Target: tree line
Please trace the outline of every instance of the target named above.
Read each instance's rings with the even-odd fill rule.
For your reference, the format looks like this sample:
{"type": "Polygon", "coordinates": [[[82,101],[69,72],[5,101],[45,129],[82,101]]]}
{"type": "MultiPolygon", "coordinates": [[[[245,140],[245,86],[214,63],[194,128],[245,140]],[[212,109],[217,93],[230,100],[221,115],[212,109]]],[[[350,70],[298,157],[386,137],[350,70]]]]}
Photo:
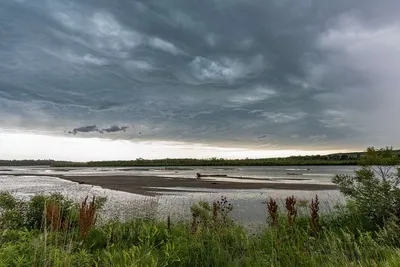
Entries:
{"type": "MultiPolygon", "coordinates": [[[[357,165],[360,159],[362,159],[364,152],[356,152],[352,153],[344,153],[325,155],[293,156],[284,158],[238,159],[212,158],[208,159],[176,158],[156,159],[152,160],[140,158],[134,160],[114,161],[101,161],[79,162],[60,161],[50,160],[0,160],[0,166],[41,166],[64,167],[142,167],[151,166],[155,167],[172,166],[286,166],[297,165],[301,166],[314,165],[357,165]]],[[[400,150],[394,150],[400,160],[400,150]]]]}

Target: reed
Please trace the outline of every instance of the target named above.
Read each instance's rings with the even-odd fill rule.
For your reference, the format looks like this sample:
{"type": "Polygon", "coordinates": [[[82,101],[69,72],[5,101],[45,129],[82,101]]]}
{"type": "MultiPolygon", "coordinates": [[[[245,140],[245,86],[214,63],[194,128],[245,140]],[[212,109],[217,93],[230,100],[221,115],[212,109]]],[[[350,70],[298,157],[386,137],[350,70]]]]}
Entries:
{"type": "Polygon", "coordinates": [[[311,201],[311,203],[309,208],[310,210],[310,225],[312,232],[314,236],[318,236],[319,231],[320,227],[319,222],[319,207],[320,201],[319,203],[318,195],[316,195],[314,200],[313,198],[311,201]]]}
{"type": "Polygon", "coordinates": [[[168,215],[167,220],[167,227],[169,233],[171,230],[171,219],[170,215],[168,215]]]}
{"type": "Polygon", "coordinates": [[[294,230],[295,229],[294,226],[297,215],[296,198],[293,196],[291,196],[286,198],[285,205],[287,212],[287,218],[289,226],[294,230]]]}
{"type": "Polygon", "coordinates": [[[276,201],[276,200],[272,199],[271,197],[267,203],[267,210],[270,218],[270,222],[271,226],[278,227],[278,205],[276,201]]]}
{"type": "Polygon", "coordinates": [[[88,199],[88,195],[82,202],[79,211],[78,221],[79,233],[81,237],[85,238],[88,234],[89,230],[94,227],[97,217],[96,211],[97,212],[95,201],[95,197],[93,195],[92,201],[88,203],[87,201],[88,199]]]}
{"type": "Polygon", "coordinates": [[[51,232],[58,231],[61,229],[62,223],[61,214],[61,210],[59,205],[53,202],[49,202],[51,203],[47,203],[46,209],[45,209],[47,220],[50,226],[50,230],[51,232]]]}

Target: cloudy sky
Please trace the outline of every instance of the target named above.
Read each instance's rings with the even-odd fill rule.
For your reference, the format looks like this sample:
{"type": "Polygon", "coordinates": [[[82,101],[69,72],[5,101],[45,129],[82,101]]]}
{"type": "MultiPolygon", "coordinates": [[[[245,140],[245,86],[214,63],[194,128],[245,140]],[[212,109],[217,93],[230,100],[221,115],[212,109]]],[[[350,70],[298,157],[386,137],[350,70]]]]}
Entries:
{"type": "Polygon", "coordinates": [[[154,0],[0,0],[0,158],[49,157],[82,160],[141,157],[205,157],[212,156],[237,157],[274,155],[320,151],[363,149],[367,146],[400,145],[399,105],[400,93],[400,6],[399,0],[269,0],[207,0],[199,1],[177,0],[162,1],[154,0]]]}

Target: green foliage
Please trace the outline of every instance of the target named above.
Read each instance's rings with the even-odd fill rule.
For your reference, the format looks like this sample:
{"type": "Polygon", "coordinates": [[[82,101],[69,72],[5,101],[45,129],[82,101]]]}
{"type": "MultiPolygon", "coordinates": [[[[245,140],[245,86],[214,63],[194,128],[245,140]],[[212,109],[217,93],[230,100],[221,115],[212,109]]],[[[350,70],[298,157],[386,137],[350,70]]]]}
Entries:
{"type": "MultiPolygon", "coordinates": [[[[308,217],[299,217],[296,221],[296,231],[292,231],[283,215],[278,227],[267,227],[254,234],[249,234],[240,226],[235,224],[217,227],[204,227],[194,234],[185,222],[174,222],[169,230],[166,223],[152,220],[138,219],[127,222],[114,221],[94,227],[84,241],[77,238],[77,233],[72,231],[51,233],[38,230],[21,229],[17,230],[0,230],[0,266],[366,266],[383,265],[392,266],[400,260],[400,253],[398,247],[398,224],[394,221],[392,226],[378,231],[375,235],[365,232],[343,229],[336,231],[325,229],[318,238],[312,237],[307,229],[308,217]]],[[[208,210],[206,214],[213,210],[212,206],[198,203],[197,208],[208,210]]],[[[212,224],[212,216],[208,220],[212,224]]]]}
{"type": "MultiPolygon", "coordinates": [[[[49,195],[37,195],[33,197],[28,201],[24,201],[18,200],[8,192],[0,192],[0,228],[13,229],[25,228],[32,229],[40,229],[48,225],[48,218],[46,218],[46,210],[50,204],[56,205],[59,210],[59,214],[58,214],[60,221],[67,224],[70,229],[78,226],[78,205],[71,200],[58,193],[49,195]]],[[[103,197],[98,197],[95,202],[97,209],[101,209],[104,205],[107,199],[103,197]]]]}
{"type": "Polygon", "coordinates": [[[8,210],[13,209],[18,205],[18,202],[12,194],[8,192],[0,192],[0,209],[4,210],[8,210]]]}
{"type": "Polygon", "coordinates": [[[377,150],[373,148],[368,148],[364,156],[360,161],[361,169],[355,172],[355,176],[343,175],[336,175],[332,182],[338,185],[341,192],[351,200],[353,200],[350,205],[346,205],[353,215],[357,214],[363,227],[367,229],[372,230],[384,226],[385,222],[393,215],[400,216],[400,191],[399,187],[400,181],[400,172],[395,173],[395,164],[397,164],[397,154],[390,148],[377,150]]]}
{"type": "Polygon", "coordinates": [[[66,198],[60,194],[53,194],[49,196],[41,195],[34,196],[27,204],[27,212],[26,216],[27,220],[26,223],[26,227],[32,229],[38,229],[42,227],[44,223],[44,217],[46,206],[47,204],[51,203],[55,204],[60,207],[60,215],[61,221],[65,221],[69,220],[71,224],[76,224],[76,210],[77,206],[73,201],[66,198]]]}
{"type": "Polygon", "coordinates": [[[390,175],[390,170],[399,163],[398,159],[399,155],[398,156],[398,151],[394,151],[392,147],[388,147],[379,149],[376,149],[372,147],[368,147],[364,155],[359,162],[360,166],[369,167],[373,166],[374,170],[378,170],[378,175],[384,179],[386,175],[390,175]]]}
{"type": "Polygon", "coordinates": [[[13,196],[8,192],[0,192],[0,228],[7,228],[13,229],[23,227],[24,223],[24,219],[22,202],[19,201],[13,196]]]}
{"type": "Polygon", "coordinates": [[[199,220],[196,222],[200,223],[201,222],[204,226],[208,226],[211,222],[212,216],[212,210],[210,204],[207,202],[201,201],[197,203],[192,205],[191,210],[193,218],[199,220]]]}
{"type": "Polygon", "coordinates": [[[229,215],[233,209],[233,205],[228,201],[226,197],[222,196],[221,195],[221,199],[217,201],[214,201],[211,206],[208,202],[201,201],[191,206],[192,218],[192,231],[196,232],[199,227],[212,227],[216,228],[217,227],[221,228],[232,226],[233,222],[229,215]]]}
{"type": "Polygon", "coordinates": [[[107,197],[96,197],[95,199],[95,203],[96,209],[101,210],[103,208],[107,201],[107,197]]]}

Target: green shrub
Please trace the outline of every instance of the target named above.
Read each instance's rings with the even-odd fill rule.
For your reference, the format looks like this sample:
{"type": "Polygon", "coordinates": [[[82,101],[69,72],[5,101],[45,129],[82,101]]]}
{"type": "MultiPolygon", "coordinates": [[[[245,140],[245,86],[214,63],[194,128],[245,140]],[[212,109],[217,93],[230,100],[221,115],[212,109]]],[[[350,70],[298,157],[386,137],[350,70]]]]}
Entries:
{"type": "Polygon", "coordinates": [[[192,227],[192,232],[196,232],[199,228],[203,227],[208,228],[208,227],[221,228],[228,227],[232,226],[233,222],[229,215],[233,209],[233,205],[228,201],[226,197],[221,196],[221,200],[215,201],[211,205],[207,202],[201,201],[191,206],[192,218],[192,222],[191,229],[192,227]]]}
{"type": "MultiPolygon", "coordinates": [[[[37,195],[33,197],[28,201],[18,200],[8,192],[2,192],[0,195],[0,228],[15,229],[25,228],[32,229],[41,229],[48,226],[50,221],[47,215],[46,217],[46,212],[49,207],[57,207],[57,215],[64,228],[73,229],[78,226],[78,211],[79,207],[78,204],[58,193],[47,195],[37,195]]],[[[100,198],[95,199],[95,205],[97,210],[101,209],[104,205],[106,201],[106,198],[100,198]]]]}
{"type": "Polygon", "coordinates": [[[400,216],[400,191],[399,187],[400,181],[400,171],[395,172],[395,167],[398,162],[397,154],[390,148],[376,150],[373,148],[368,148],[365,155],[360,162],[361,166],[360,170],[356,171],[354,176],[344,175],[336,175],[332,182],[338,185],[341,192],[352,201],[348,207],[351,214],[361,218],[362,225],[359,225],[369,230],[375,230],[380,227],[384,226],[385,222],[393,215],[400,216]]]}
{"type": "Polygon", "coordinates": [[[3,210],[10,210],[16,208],[18,204],[18,202],[14,196],[12,196],[12,194],[8,192],[0,192],[0,209],[3,210]]]}
{"type": "Polygon", "coordinates": [[[11,193],[7,192],[0,192],[0,228],[7,229],[15,229],[20,228],[24,226],[25,218],[23,211],[24,211],[23,206],[23,202],[17,200],[11,193]]]}
{"type": "Polygon", "coordinates": [[[44,195],[39,195],[32,197],[30,201],[27,202],[26,227],[33,229],[39,229],[44,226],[45,210],[48,204],[52,203],[58,206],[60,211],[60,218],[62,222],[69,221],[69,224],[77,225],[76,215],[77,213],[77,205],[71,200],[64,197],[63,195],[56,193],[48,196],[44,195]]]}

